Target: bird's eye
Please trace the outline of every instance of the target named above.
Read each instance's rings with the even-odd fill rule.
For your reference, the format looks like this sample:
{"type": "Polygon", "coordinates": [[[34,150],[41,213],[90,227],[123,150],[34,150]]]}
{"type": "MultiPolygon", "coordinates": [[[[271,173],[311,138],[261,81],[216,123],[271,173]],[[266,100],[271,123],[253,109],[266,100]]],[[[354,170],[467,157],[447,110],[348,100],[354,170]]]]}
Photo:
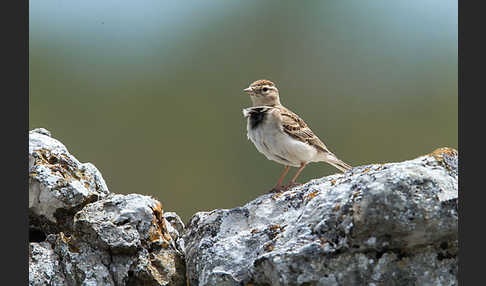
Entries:
{"type": "Polygon", "coordinates": [[[261,90],[263,90],[263,92],[267,92],[268,90],[269,89],[265,87],[261,90]]]}

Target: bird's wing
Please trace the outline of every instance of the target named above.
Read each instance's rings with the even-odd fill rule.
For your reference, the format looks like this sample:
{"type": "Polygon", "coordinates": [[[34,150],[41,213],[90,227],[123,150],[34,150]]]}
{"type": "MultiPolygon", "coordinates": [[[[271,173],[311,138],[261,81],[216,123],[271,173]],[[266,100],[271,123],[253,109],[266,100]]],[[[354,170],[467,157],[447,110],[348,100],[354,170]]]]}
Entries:
{"type": "Polygon", "coordinates": [[[282,107],[279,109],[281,117],[282,123],[283,131],[292,137],[300,141],[308,144],[316,148],[317,150],[328,153],[331,153],[325,145],[313,132],[301,118],[297,115],[291,111],[286,108],[282,107]]]}

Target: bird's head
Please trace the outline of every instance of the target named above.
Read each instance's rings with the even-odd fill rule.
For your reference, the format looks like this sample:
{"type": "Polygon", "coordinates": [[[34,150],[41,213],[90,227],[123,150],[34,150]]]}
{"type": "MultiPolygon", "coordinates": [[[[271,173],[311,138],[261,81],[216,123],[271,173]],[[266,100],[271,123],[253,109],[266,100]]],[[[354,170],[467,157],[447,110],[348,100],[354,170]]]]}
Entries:
{"type": "Polygon", "coordinates": [[[249,94],[253,104],[253,106],[271,106],[280,105],[279,97],[279,93],[277,88],[274,83],[268,80],[262,79],[263,80],[258,80],[250,84],[250,86],[243,90],[249,94]]]}

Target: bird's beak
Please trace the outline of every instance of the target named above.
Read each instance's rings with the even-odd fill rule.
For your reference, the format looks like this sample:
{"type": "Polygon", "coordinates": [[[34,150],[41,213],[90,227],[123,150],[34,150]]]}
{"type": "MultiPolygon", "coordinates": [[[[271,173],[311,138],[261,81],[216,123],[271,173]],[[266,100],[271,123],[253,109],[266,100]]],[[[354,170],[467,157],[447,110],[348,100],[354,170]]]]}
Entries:
{"type": "Polygon", "coordinates": [[[249,88],[246,88],[242,91],[249,93],[253,91],[251,87],[247,87],[249,88]]]}

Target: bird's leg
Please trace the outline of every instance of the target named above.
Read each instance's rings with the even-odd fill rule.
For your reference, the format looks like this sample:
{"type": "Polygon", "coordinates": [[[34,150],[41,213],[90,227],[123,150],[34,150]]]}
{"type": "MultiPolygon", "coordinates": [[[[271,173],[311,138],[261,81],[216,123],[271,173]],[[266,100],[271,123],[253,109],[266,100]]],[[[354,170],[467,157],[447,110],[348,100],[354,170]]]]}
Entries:
{"type": "Polygon", "coordinates": [[[281,184],[284,178],[288,172],[290,167],[291,166],[287,165],[281,176],[279,180],[275,186],[271,191],[272,192],[278,192],[284,189],[285,188],[281,187],[281,184]]]}
{"type": "Polygon", "coordinates": [[[287,187],[289,188],[295,186],[299,185],[301,184],[295,183],[295,181],[299,175],[306,165],[306,163],[301,163],[301,165],[294,176],[291,180],[287,187]]]}
{"type": "Polygon", "coordinates": [[[291,166],[287,165],[280,178],[278,182],[275,187],[279,187],[281,184],[284,178],[288,172],[290,167],[291,166]]]}

